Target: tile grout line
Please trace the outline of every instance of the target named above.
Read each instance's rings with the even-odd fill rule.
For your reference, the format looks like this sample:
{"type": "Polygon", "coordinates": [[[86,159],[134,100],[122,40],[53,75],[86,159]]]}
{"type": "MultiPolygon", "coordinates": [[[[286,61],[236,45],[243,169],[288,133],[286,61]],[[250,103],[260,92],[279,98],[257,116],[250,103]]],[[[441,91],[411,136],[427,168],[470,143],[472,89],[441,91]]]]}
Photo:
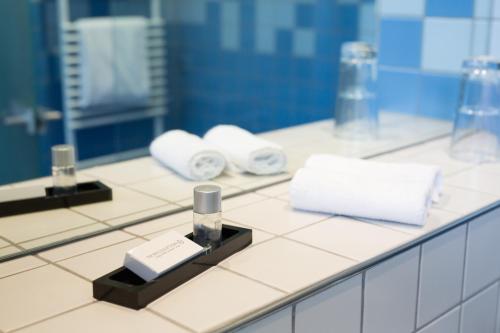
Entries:
{"type": "Polygon", "coordinates": [[[466,269],[467,267],[467,257],[468,251],[467,251],[469,244],[470,223],[467,223],[466,226],[465,242],[464,251],[464,256],[462,264],[462,270],[463,272],[462,277],[461,290],[460,301],[463,302],[465,298],[465,283],[467,271],[466,269]]]}
{"type": "Polygon", "coordinates": [[[198,333],[198,332],[183,324],[164,315],[157,311],[153,309],[148,306],[148,307],[143,308],[150,313],[166,321],[174,324],[190,332],[194,333],[198,333]]]}
{"type": "Polygon", "coordinates": [[[423,246],[426,243],[419,245],[419,256],[418,265],[417,278],[416,299],[415,309],[414,313],[415,317],[414,318],[413,328],[416,332],[417,328],[419,311],[418,310],[420,302],[420,295],[421,283],[422,279],[421,278],[422,270],[423,250],[423,246]]]}
{"type": "Polygon", "coordinates": [[[63,315],[69,313],[91,305],[96,303],[98,302],[94,300],[92,301],[75,307],[50,316],[28,324],[27,325],[18,327],[12,330],[5,332],[8,333],[14,333],[29,327],[35,326],[42,323],[58,317],[63,315]]]}
{"type": "Polygon", "coordinates": [[[293,304],[292,305],[291,324],[291,333],[295,333],[296,331],[296,309],[297,303],[293,304]]]}
{"type": "Polygon", "coordinates": [[[267,283],[248,276],[238,272],[226,267],[216,265],[218,266],[213,266],[219,268],[225,271],[230,272],[234,274],[252,281],[273,289],[276,291],[278,291],[286,295],[290,294],[291,293],[287,291],[274,286],[267,283]]]}
{"type": "MultiPolygon", "coordinates": [[[[370,259],[371,258],[365,259],[361,261],[357,259],[343,255],[333,251],[324,249],[311,244],[305,243],[301,241],[288,238],[284,237],[283,239],[285,239],[299,244],[305,246],[331,254],[354,262],[355,263],[359,263],[366,260],[370,259]]],[[[277,238],[281,238],[283,237],[279,237],[277,238]]]]}
{"type": "Polygon", "coordinates": [[[365,306],[365,299],[366,279],[366,274],[367,270],[364,270],[361,274],[361,304],[360,323],[360,333],[363,333],[364,329],[365,306]]]}

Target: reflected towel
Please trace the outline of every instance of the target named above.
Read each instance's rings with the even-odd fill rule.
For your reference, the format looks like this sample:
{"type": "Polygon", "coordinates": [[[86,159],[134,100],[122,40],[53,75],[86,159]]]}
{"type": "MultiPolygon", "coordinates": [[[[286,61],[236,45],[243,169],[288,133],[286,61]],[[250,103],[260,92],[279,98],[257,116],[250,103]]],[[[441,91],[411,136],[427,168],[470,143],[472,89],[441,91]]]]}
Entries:
{"type": "Polygon", "coordinates": [[[118,18],[88,18],[76,20],[76,26],[79,36],[80,74],[81,78],[80,107],[86,108],[116,105],[131,107],[145,106],[149,102],[150,88],[149,65],[147,47],[147,24],[146,19],[139,17],[120,17],[118,18]]]}
{"type": "Polygon", "coordinates": [[[243,129],[236,126],[228,125],[218,125],[209,130],[204,137],[206,141],[215,145],[225,154],[227,160],[240,172],[249,172],[258,175],[266,175],[279,173],[285,171],[287,162],[286,156],[282,148],[278,145],[266,140],[262,139],[243,129]]]}
{"type": "Polygon", "coordinates": [[[432,201],[438,203],[443,187],[442,173],[439,167],[433,165],[386,163],[352,158],[348,158],[327,154],[316,154],[309,157],[305,164],[305,168],[322,169],[332,173],[348,174],[355,176],[367,177],[380,180],[391,180],[405,182],[409,181],[418,182],[422,182],[432,190],[432,201]]]}
{"type": "Polygon", "coordinates": [[[207,180],[212,179],[221,174],[225,167],[225,159],[222,153],[221,153],[209,143],[205,142],[199,137],[181,130],[171,130],[156,138],[150,145],[150,152],[152,156],[163,164],[185,177],[192,180],[207,180]]]}
{"type": "Polygon", "coordinates": [[[292,207],[303,210],[390,221],[418,225],[424,225],[431,203],[431,188],[422,182],[408,182],[387,179],[379,180],[348,173],[343,174],[330,172],[323,169],[302,168],[293,177],[290,187],[290,200],[292,207]]]}

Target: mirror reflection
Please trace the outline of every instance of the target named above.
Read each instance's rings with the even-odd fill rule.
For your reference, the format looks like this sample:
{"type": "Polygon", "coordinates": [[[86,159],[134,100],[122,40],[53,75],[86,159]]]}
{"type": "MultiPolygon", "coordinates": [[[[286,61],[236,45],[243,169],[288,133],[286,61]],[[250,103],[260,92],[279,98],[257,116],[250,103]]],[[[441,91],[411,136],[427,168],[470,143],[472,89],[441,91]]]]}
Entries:
{"type": "Polygon", "coordinates": [[[367,157],[441,135],[450,131],[449,123],[388,112],[375,104],[374,82],[377,74],[377,53],[375,6],[372,1],[272,0],[239,1],[235,0],[53,0],[30,1],[2,0],[0,9],[5,18],[0,24],[0,37],[5,46],[0,55],[0,72],[4,73],[0,85],[0,150],[4,153],[0,165],[1,198],[35,196],[48,187],[63,188],[63,195],[73,195],[75,190],[71,168],[76,167],[76,183],[100,182],[112,190],[112,200],[74,205],[70,207],[0,217],[0,256],[7,256],[128,225],[192,207],[192,188],[200,184],[215,184],[221,187],[225,198],[287,180],[312,152],[327,152],[348,156],[367,157]],[[334,135],[333,114],[342,121],[342,135],[334,135]],[[59,155],[50,149],[64,143],[70,155],[59,155]]]}

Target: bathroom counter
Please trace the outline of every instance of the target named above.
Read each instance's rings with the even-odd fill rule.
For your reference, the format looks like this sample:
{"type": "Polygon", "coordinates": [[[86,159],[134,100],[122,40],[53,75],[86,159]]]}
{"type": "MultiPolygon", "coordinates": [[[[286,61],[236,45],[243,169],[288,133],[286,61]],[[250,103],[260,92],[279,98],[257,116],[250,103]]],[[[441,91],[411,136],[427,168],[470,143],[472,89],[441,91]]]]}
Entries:
{"type": "Polygon", "coordinates": [[[91,281],[120,266],[127,250],[170,230],[188,233],[191,228],[191,211],[182,212],[0,264],[0,332],[173,332],[214,332],[240,329],[244,332],[293,332],[316,332],[325,327],[341,332],[415,332],[454,332],[450,327],[437,325],[461,325],[463,333],[481,331],[465,329],[484,321],[484,312],[496,322],[500,271],[497,258],[500,250],[500,208],[500,164],[474,165],[454,160],[447,156],[448,138],[432,140],[403,149],[381,154],[392,144],[388,137],[386,147],[361,147],[358,151],[353,143],[338,147],[322,146],[321,138],[314,144],[303,140],[312,132],[320,133],[328,124],[322,123],[313,127],[302,127],[293,131],[282,130],[262,135],[281,143],[290,154],[292,170],[300,165],[301,157],[309,151],[345,154],[349,151],[381,161],[431,163],[441,166],[444,173],[444,194],[439,204],[433,207],[424,228],[392,223],[362,221],[344,217],[295,211],[288,205],[287,182],[247,193],[224,201],[223,207],[225,223],[252,228],[254,240],[252,245],[153,302],[147,308],[137,311],[93,300],[91,281]]]}

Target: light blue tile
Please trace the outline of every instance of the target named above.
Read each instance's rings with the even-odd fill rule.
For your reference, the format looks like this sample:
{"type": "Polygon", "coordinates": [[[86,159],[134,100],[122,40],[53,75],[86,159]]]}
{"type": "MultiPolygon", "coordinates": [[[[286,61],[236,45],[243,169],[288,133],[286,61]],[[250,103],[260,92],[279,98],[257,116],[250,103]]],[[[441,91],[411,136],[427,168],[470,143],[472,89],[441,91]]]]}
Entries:
{"type": "Polygon", "coordinates": [[[454,72],[460,72],[462,61],[470,56],[470,43],[472,28],[472,19],[428,18],[424,19],[424,28],[422,58],[422,68],[426,70],[454,72]]]}
{"type": "Polygon", "coordinates": [[[256,51],[260,53],[267,54],[272,54],[275,52],[276,38],[274,28],[268,24],[264,25],[256,25],[255,37],[256,37],[255,43],[256,51]]]}
{"type": "Polygon", "coordinates": [[[315,34],[313,30],[309,29],[296,29],[293,33],[293,55],[300,57],[311,57],[314,55],[315,45],[315,34]]]}
{"type": "Polygon", "coordinates": [[[382,16],[409,16],[420,17],[424,15],[425,4],[425,0],[378,0],[378,6],[379,14],[382,16]]]}
{"type": "Polygon", "coordinates": [[[493,13],[493,17],[498,18],[500,18],[500,0],[493,0],[494,2],[493,13]]]}
{"type": "Polygon", "coordinates": [[[420,58],[421,52],[422,26],[421,20],[417,19],[382,19],[380,24],[379,59],[379,63],[382,65],[413,68],[419,68],[421,60],[420,58]]]}
{"type": "Polygon", "coordinates": [[[491,16],[492,2],[494,0],[475,0],[474,5],[474,16],[478,18],[487,18],[491,16]]]}
{"type": "Polygon", "coordinates": [[[221,45],[222,49],[234,51],[239,49],[240,43],[240,6],[238,2],[232,1],[225,1],[221,3],[221,22],[220,26],[221,32],[221,45]]]}
{"type": "Polygon", "coordinates": [[[176,13],[175,21],[177,22],[193,24],[204,24],[206,20],[206,15],[207,0],[183,0],[181,5],[176,7],[176,13]]]}
{"type": "Polygon", "coordinates": [[[427,0],[426,7],[426,16],[451,17],[472,17],[474,10],[474,0],[427,0]]]}
{"type": "Polygon", "coordinates": [[[295,9],[294,2],[290,1],[276,1],[273,4],[275,7],[274,23],[277,28],[288,29],[292,29],[295,25],[295,9]]]}
{"type": "Polygon", "coordinates": [[[359,40],[374,44],[376,43],[376,29],[377,22],[375,10],[375,4],[372,2],[365,2],[360,4],[359,8],[358,31],[359,36],[359,40]]]}
{"type": "Polygon", "coordinates": [[[478,19],[474,20],[473,27],[472,51],[472,56],[480,55],[484,55],[488,53],[488,49],[489,39],[488,41],[489,34],[490,24],[489,20],[478,19]]]}
{"type": "Polygon", "coordinates": [[[500,58],[500,21],[498,20],[494,20],[491,25],[490,40],[490,54],[498,58],[500,58]]]}

